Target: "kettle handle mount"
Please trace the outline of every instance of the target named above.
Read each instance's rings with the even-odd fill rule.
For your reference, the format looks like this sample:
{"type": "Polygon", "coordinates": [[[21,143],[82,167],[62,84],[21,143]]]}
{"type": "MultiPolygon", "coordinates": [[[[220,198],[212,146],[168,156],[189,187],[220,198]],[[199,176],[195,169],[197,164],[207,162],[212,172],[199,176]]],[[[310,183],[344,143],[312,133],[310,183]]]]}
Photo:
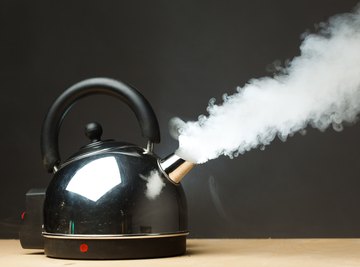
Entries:
{"type": "Polygon", "coordinates": [[[153,147],[153,143],[160,143],[160,133],[158,121],[154,112],[150,104],[142,94],[134,88],[122,82],[107,78],[92,78],[80,82],[72,86],[66,90],[58,97],[50,108],[43,123],[41,137],[41,148],[43,163],[48,172],[56,171],[57,167],[61,161],[58,146],[58,140],[59,130],[63,119],[74,103],[78,100],[89,95],[96,94],[103,94],[113,96],[125,102],[132,110],[135,114],[140,126],[142,132],[142,136],[148,139],[147,149],[151,151],[153,147]]]}

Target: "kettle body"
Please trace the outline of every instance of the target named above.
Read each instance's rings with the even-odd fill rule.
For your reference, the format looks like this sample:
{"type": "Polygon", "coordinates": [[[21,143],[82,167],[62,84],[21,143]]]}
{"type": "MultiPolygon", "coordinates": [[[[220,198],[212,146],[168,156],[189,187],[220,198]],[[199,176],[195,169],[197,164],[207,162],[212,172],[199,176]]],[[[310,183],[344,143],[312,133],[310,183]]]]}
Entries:
{"type": "Polygon", "coordinates": [[[42,132],[42,149],[44,165],[49,172],[53,172],[53,177],[46,191],[43,215],[43,233],[45,254],[50,257],[80,259],[117,259],[158,257],[180,255],[186,251],[187,221],[187,208],[185,195],[181,184],[172,181],[161,166],[162,160],[153,153],[153,144],[160,141],[159,127],[154,113],[149,103],[137,90],[123,83],[108,78],[94,78],[78,83],[64,92],[52,105],[44,122],[42,132]],[[128,105],[134,112],[137,117],[144,137],[148,139],[147,147],[143,148],[132,144],[110,140],[101,140],[102,129],[98,123],[92,123],[86,126],[86,135],[90,138],[90,142],[62,163],[58,151],[58,132],[64,116],[75,102],[85,96],[96,93],[107,94],[117,97],[128,105]]]}

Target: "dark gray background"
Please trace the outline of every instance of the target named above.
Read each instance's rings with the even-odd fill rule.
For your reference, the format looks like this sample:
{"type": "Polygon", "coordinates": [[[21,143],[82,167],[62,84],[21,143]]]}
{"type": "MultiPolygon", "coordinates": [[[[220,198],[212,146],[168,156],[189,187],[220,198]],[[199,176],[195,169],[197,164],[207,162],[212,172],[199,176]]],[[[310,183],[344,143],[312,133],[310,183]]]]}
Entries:
{"type": "MultiPolygon", "coordinates": [[[[195,119],[204,112],[210,97],[221,98],[223,93],[233,93],[237,85],[242,85],[251,78],[269,75],[266,69],[276,59],[283,61],[299,54],[300,35],[307,30],[314,31],[314,25],[335,14],[352,10],[357,1],[325,0],[288,1],[284,0],[215,1],[33,1],[1,0],[0,5],[0,98],[1,136],[0,237],[16,237],[20,212],[24,209],[24,194],[29,188],[46,186],[51,177],[42,168],[39,144],[41,123],[50,104],[65,88],[83,79],[98,76],[110,77],[131,83],[148,98],[158,116],[162,132],[162,142],[155,149],[162,157],[176,149],[178,143],[170,137],[167,129],[169,119],[176,115],[186,120],[195,119]]],[[[277,140],[264,151],[254,150],[233,160],[223,157],[196,168],[183,181],[189,205],[189,224],[192,237],[360,237],[360,140],[360,124],[356,124],[339,133],[329,129],[324,133],[310,129],[306,136],[296,135],[285,143],[277,140]]],[[[73,108],[66,118],[60,133],[61,152],[64,159],[87,142],[83,135],[83,126],[89,121],[100,121],[103,125],[105,138],[113,138],[144,145],[135,117],[124,105],[117,100],[102,96],[95,96],[84,100],[73,108]]]]}

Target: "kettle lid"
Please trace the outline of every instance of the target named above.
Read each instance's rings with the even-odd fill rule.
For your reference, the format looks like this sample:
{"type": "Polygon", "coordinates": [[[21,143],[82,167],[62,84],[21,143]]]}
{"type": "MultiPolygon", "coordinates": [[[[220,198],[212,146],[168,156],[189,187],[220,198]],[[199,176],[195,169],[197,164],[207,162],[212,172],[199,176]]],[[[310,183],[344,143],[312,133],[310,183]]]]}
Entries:
{"type": "Polygon", "coordinates": [[[101,138],[103,131],[101,124],[97,122],[89,122],[85,127],[85,135],[90,139],[90,143],[83,146],[76,152],[69,157],[62,165],[66,165],[71,161],[76,160],[77,158],[100,153],[110,150],[117,149],[123,147],[134,146],[136,145],[126,142],[120,142],[113,139],[109,139],[103,140],[101,138]]]}

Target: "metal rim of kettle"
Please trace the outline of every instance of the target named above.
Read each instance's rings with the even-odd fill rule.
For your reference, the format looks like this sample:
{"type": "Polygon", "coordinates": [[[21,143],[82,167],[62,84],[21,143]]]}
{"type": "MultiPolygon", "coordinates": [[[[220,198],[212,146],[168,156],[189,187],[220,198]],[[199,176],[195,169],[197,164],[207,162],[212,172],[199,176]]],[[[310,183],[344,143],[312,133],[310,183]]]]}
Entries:
{"type": "Polygon", "coordinates": [[[177,237],[190,235],[188,231],[183,231],[185,232],[170,233],[166,233],[138,234],[133,234],[111,235],[87,235],[71,234],[73,235],[65,234],[60,234],[48,233],[44,232],[43,235],[44,238],[57,239],[89,239],[94,240],[99,239],[97,240],[118,239],[139,239],[156,238],[160,238],[177,237]]]}
{"type": "Polygon", "coordinates": [[[108,78],[91,78],[77,83],[66,90],[58,97],[50,108],[43,123],[41,135],[41,148],[43,164],[48,172],[56,172],[61,162],[58,145],[58,141],[59,129],[66,114],[77,101],[87,96],[95,94],[103,94],[112,96],[117,98],[128,105],[135,114],[141,128],[142,136],[148,140],[146,150],[152,153],[154,144],[160,142],[160,131],[158,121],[152,107],[145,97],[135,88],[122,82],[108,78]]]}

